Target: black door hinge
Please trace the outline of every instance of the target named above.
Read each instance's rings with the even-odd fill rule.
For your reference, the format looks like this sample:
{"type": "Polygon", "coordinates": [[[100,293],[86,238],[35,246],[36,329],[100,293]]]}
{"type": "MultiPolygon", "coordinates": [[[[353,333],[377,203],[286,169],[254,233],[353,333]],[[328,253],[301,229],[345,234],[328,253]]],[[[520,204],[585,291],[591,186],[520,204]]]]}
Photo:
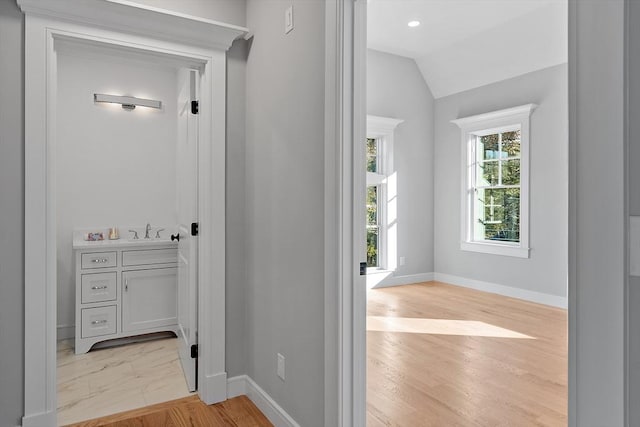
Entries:
{"type": "Polygon", "coordinates": [[[195,222],[191,224],[191,236],[196,236],[198,235],[199,227],[197,222],[195,222]]]}
{"type": "Polygon", "coordinates": [[[198,114],[199,112],[199,101],[195,100],[193,101],[191,101],[191,113],[194,114],[198,114]]]}
{"type": "Polygon", "coordinates": [[[198,346],[199,345],[195,344],[191,346],[190,351],[191,358],[195,359],[198,358],[198,346]]]}
{"type": "Polygon", "coordinates": [[[359,266],[359,269],[360,275],[366,275],[367,263],[368,262],[361,262],[359,266]]]}

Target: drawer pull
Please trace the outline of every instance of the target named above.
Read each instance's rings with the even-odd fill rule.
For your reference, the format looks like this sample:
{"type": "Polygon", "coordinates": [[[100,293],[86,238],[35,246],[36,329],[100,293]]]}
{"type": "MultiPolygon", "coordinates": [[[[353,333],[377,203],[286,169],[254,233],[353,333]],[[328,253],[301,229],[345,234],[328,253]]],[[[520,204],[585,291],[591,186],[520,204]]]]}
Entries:
{"type": "Polygon", "coordinates": [[[91,322],[92,325],[97,325],[106,324],[107,322],[107,320],[105,319],[101,320],[96,320],[91,322]]]}
{"type": "Polygon", "coordinates": [[[95,263],[105,263],[109,260],[105,258],[100,258],[102,259],[92,259],[92,262],[95,263]]]}
{"type": "Polygon", "coordinates": [[[102,285],[104,286],[92,286],[91,289],[94,290],[99,290],[106,289],[109,287],[106,285],[102,285]]]}

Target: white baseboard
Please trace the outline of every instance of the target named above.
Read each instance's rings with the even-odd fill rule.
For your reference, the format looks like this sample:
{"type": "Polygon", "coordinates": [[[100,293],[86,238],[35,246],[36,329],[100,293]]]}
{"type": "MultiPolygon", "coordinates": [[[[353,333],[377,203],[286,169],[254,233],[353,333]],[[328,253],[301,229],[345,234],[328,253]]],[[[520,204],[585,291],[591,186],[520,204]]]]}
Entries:
{"type": "Polygon", "coordinates": [[[206,376],[198,382],[198,394],[201,400],[208,405],[221,402],[227,399],[227,377],[226,372],[206,376]]]}
{"type": "Polygon", "coordinates": [[[372,289],[404,285],[432,281],[434,280],[434,273],[425,273],[409,275],[396,276],[391,272],[381,272],[367,273],[367,288],[372,289]]]}
{"type": "Polygon", "coordinates": [[[260,387],[247,375],[233,377],[228,379],[227,384],[227,397],[231,398],[243,395],[247,396],[275,427],[300,427],[300,425],[260,387]]]}
{"type": "Polygon", "coordinates": [[[434,273],[434,280],[450,284],[473,289],[515,298],[537,303],[565,309],[568,307],[568,298],[554,295],[548,294],[512,287],[477,280],[441,273],[434,273]]]}
{"type": "Polygon", "coordinates": [[[74,338],[75,336],[75,325],[58,325],[57,328],[57,340],[70,339],[74,338]]]}
{"type": "Polygon", "coordinates": [[[55,426],[57,425],[56,412],[54,411],[47,412],[33,415],[24,416],[22,419],[22,427],[34,427],[55,426]]]}

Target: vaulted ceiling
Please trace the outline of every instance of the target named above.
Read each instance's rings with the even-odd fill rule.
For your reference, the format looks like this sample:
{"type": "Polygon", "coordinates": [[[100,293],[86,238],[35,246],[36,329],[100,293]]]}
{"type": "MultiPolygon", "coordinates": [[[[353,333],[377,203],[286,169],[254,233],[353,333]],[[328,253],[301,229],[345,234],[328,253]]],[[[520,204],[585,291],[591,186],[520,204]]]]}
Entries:
{"type": "Polygon", "coordinates": [[[368,48],[414,59],[434,96],[438,98],[563,63],[567,62],[568,46],[568,23],[567,0],[368,0],[368,48]],[[411,21],[419,21],[420,25],[412,28],[407,25],[411,21]]]}

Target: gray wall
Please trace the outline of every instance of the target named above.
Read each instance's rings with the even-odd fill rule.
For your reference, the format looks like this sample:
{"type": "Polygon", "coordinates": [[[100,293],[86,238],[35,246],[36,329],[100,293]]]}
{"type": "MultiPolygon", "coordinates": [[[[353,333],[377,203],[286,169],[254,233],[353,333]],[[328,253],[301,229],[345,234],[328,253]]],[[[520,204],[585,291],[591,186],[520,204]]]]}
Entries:
{"type": "Polygon", "coordinates": [[[249,0],[247,4],[247,25],[254,33],[247,64],[246,206],[247,223],[246,232],[247,246],[245,264],[247,270],[248,374],[301,425],[307,427],[322,426],[324,418],[324,185],[324,32],[325,2],[320,0],[267,1],[249,0]],[[293,3],[295,28],[289,35],[284,34],[284,10],[293,3]],[[286,382],[276,376],[276,355],[279,351],[286,359],[286,382]]]}
{"type": "Polygon", "coordinates": [[[397,224],[397,257],[405,257],[406,264],[402,267],[398,261],[395,275],[407,275],[434,272],[433,204],[434,162],[434,99],[414,60],[373,50],[368,50],[367,59],[367,113],[373,115],[401,119],[405,120],[396,129],[394,136],[394,170],[398,173],[397,204],[398,211],[397,224]]]}
{"type": "Polygon", "coordinates": [[[435,242],[435,271],[462,277],[564,297],[567,295],[567,262],[568,134],[567,64],[564,64],[442,98],[437,99],[435,105],[435,242]],[[530,151],[530,259],[524,259],[464,251],[460,250],[460,207],[461,169],[460,162],[462,145],[459,127],[449,122],[455,119],[521,105],[535,102],[538,106],[531,116],[530,151]]]}
{"type": "Polygon", "coordinates": [[[24,238],[24,106],[23,49],[24,45],[23,30],[23,17],[13,0],[0,0],[0,417],[0,426],[18,426],[23,413],[24,341],[24,238]]]}
{"type": "Polygon", "coordinates": [[[570,113],[569,230],[571,243],[569,261],[569,323],[574,333],[570,334],[569,355],[572,362],[569,371],[569,418],[571,426],[624,426],[624,305],[625,260],[624,127],[624,4],[624,0],[569,1],[569,73],[570,113]]]}

